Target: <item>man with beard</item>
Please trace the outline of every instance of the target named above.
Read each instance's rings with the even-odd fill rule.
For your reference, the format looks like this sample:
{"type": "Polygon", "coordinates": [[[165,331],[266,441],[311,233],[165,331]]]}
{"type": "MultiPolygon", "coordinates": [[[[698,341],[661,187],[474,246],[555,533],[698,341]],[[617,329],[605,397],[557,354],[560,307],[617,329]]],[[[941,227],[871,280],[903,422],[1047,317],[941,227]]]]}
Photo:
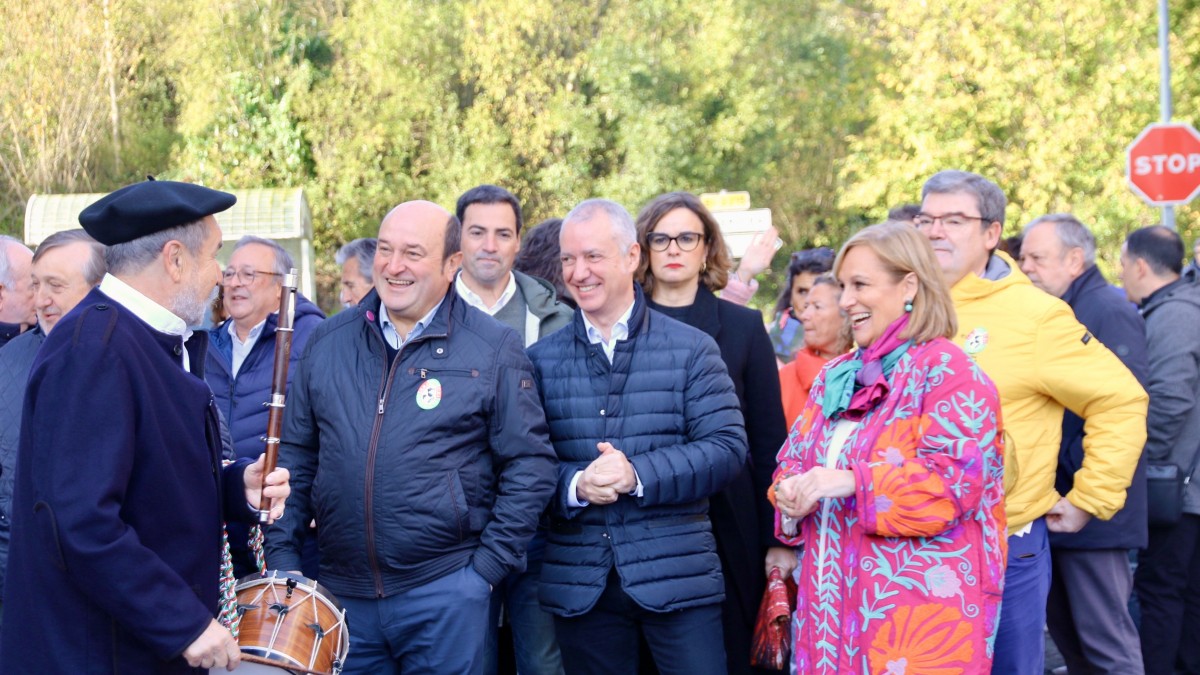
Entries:
{"type": "Polygon", "coordinates": [[[222,235],[214,215],[234,204],[235,196],[186,183],[149,181],[122,188],[85,209],[78,218],[86,231],[105,246],[109,273],[46,338],[32,366],[25,399],[14,494],[13,525],[0,648],[0,672],[178,673],[237,664],[241,657],[231,632],[217,620],[222,520],[252,519],[261,494],[269,499],[271,519],[281,516],[289,490],[287,470],[277,469],[263,481],[263,461],[242,460],[222,468],[218,415],[202,373],[208,336],[188,328],[199,323],[222,273],[216,258],[222,235]]]}

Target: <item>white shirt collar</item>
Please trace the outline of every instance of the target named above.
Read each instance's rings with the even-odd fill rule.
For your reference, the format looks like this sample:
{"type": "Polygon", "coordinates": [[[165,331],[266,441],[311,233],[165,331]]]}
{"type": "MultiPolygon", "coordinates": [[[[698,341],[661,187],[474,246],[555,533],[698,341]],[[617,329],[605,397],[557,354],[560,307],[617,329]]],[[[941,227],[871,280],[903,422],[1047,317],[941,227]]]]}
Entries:
{"type": "Polygon", "coordinates": [[[420,336],[431,322],[433,317],[445,300],[445,295],[437,304],[413,326],[407,336],[401,337],[394,324],[390,319],[386,307],[380,305],[380,324],[384,337],[392,348],[398,350],[406,343],[420,336]]]}
{"type": "Polygon", "coordinates": [[[458,293],[468,304],[481,310],[490,315],[494,315],[506,306],[516,293],[517,287],[514,274],[510,271],[508,282],[505,289],[493,307],[488,307],[482,297],[470,289],[463,279],[463,272],[460,270],[455,282],[458,293]]]}
{"type": "Polygon", "coordinates": [[[636,301],[636,297],[613,326],[610,332],[610,339],[605,341],[602,333],[589,319],[585,312],[581,312],[589,342],[593,344],[600,344],[611,364],[616,342],[627,339],[629,333],[628,324],[636,301]]]}
{"type": "MultiPolygon", "coordinates": [[[[120,304],[156,331],[181,338],[181,345],[191,337],[192,331],[182,319],[125,282],[110,274],[105,274],[99,288],[107,296],[120,304]]],[[[183,349],[183,368],[190,371],[190,363],[187,350],[183,349]]]]}
{"type": "MultiPolygon", "coordinates": [[[[246,340],[243,344],[251,345],[256,341],[261,334],[265,326],[266,318],[260,322],[249,331],[246,340]]],[[[228,332],[234,340],[240,343],[243,342],[238,338],[235,321],[230,320],[228,324],[228,332]]]]}
{"type": "Polygon", "coordinates": [[[250,329],[244,342],[238,337],[235,321],[229,320],[227,330],[231,338],[231,361],[232,375],[236,378],[242,365],[264,330],[266,318],[255,326],[250,329]]]}

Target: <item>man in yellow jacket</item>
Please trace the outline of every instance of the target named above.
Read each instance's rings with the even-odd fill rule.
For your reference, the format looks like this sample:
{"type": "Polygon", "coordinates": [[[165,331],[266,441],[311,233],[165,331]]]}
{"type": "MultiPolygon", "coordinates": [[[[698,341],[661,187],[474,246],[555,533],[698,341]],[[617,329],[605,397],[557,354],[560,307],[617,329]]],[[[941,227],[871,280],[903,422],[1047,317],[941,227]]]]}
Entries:
{"type": "Polygon", "coordinates": [[[995,641],[994,672],[1041,675],[1044,670],[1043,628],[1051,571],[1047,531],[1076,532],[1092,517],[1109,519],[1121,508],[1146,437],[1147,395],[1129,370],[1078,322],[1068,304],[1037,289],[1008,256],[995,250],[1002,233],[1007,199],[997,185],[979,175],[960,171],[942,171],[930,178],[923,187],[921,212],[913,221],[931,243],[951,289],[958,317],[957,343],[978,362],[1000,391],[1005,437],[1005,482],[1009,540],[1009,555],[1000,621],[995,641]],[[1068,495],[1059,495],[1054,488],[1064,408],[1085,419],[1084,459],[1068,495]]]}

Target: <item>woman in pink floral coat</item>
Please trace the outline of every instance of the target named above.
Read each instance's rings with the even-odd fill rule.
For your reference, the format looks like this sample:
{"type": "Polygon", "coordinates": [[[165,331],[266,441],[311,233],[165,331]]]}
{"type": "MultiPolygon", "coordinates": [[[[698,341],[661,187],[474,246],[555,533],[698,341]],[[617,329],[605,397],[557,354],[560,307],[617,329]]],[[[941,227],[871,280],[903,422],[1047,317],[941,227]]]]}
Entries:
{"type": "Polygon", "coordinates": [[[990,673],[1006,556],[1000,404],[994,385],[948,337],[955,333],[955,317],[950,296],[928,242],[912,227],[880,224],[863,230],[849,240],[838,255],[834,271],[843,288],[840,304],[850,317],[859,349],[827,364],[780,454],[773,497],[777,507],[777,535],[801,549],[797,608],[793,623],[796,669],[800,673],[876,673],[886,675],[990,673]]]}

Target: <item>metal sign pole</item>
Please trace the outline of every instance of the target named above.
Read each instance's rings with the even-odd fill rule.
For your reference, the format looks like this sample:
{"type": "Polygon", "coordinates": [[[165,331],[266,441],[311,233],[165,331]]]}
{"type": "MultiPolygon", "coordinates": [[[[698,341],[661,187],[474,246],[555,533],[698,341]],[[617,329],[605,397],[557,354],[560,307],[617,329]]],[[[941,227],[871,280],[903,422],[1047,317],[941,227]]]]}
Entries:
{"type": "MultiPolygon", "coordinates": [[[[1160,78],[1160,107],[1162,123],[1170,123],[1172,116],[1172,104],[1170,80],[1168,5],[1168,0],[1159,0],[1158,6],[1159,14],[1160,78]]],[[[1162,206],[1162,224],[1172,230],[1176,229],[1174,206],[1162,206]]]]}

